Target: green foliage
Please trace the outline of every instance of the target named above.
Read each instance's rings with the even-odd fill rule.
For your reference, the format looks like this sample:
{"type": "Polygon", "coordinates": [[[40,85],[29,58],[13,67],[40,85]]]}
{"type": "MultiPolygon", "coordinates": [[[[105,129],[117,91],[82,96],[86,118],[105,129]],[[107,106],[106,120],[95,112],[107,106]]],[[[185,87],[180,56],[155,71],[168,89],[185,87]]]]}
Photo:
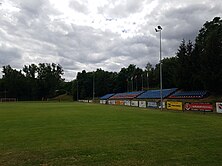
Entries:
{"type": "Polygon", "coordinates": [[[162,60],[163,76],[163,87],[166,88],[178,87],[178,80],[179,82],[178,77],[179,79],[178,74],[178,59],[177,57],[174,57],[170,58],[166,58],[162,60]]]}
{"type": "MultiPolygon", "coordinates": [[[[24,66],[23,70],[24,74],[23,74],[21,70],[17,71],[16,69],[12,69],[10,65],[6,66],[3,66],[3,77],[1,81],[2,86],[4,87],[0,90],[4,90],[7,91],[7,96],[3,96],[6,97],[12,97],[17,98],[20,100],[35,100],[45,98],[47,98],[54,95],[55,94],[55,90],[60,88],[60,84],[62,83],[61,75],[63,74],[63,70],[61,66],[53,63],[51,64],[40,63],[38,66],[34,64],[32,64],[28,66],[24,66]]],[[[1,95],[3,98],[2,94],[1,95]]]]}
{"type": "Polygon", "coordinates": [[[201,29],[196,39],[195,50],[195,54],[193,55],[193,59],[198,58],[199,66],[199,71],[196,71],[196,74],[199,74],[202,83],[204,88],[211,91],[216,92],[222,92],[221,88],[222,82],[222,70],[221,66],[222,58],[222,21],[219,17],[215,17],[212,21],[208,22],[207,21],[201,29]]]}
{"type": "MultiPolygon", "coordinates": [[[[177,76],[177,79],[175,83],[175,78],[169,78],[169,75],[163,74],[164,79],[163,84],[167,87],[166,83],[164,81],[172,83],[176,85],[180,88],[188,90],[207,90],[214,93],[222,93],[221,84],[222,86],[222,70],[221,66],[222,60],[222,21],[219,17],[215,17],[212,21],[205,23],[199,32],[198,36],[196,37],[196,41],[194,45],[190,40],[187,44],[183,39],[176,54],[177,61],[177,65],[175,64],[173,65],[175,69],[175,76],[177,76]]],[[[174,58],[171,58],[166,61],[171,61],[168,66],[165,63],[165,69],[162,71],[167,72],[164,70],[170,70],[171,72],[169,65],[172,65],[174,58]]]]}
{"type": "Polygon", "coordinates": [[[178,80],[177,81],[178,88],[189,89],[191,89],[192,85],[192,79],[191,79],[193,74],[192,73],[193,70],[192,69],[193,66],[191,57],[193,52],[193,45],[191,41],[190,41],[186,44],[185,40],[182,40],[181,45],[180,45],[177,53],[176,54],[178,65],[177,63],[176,71],[177,69],[177,73],[176,75],[178,80]]]}

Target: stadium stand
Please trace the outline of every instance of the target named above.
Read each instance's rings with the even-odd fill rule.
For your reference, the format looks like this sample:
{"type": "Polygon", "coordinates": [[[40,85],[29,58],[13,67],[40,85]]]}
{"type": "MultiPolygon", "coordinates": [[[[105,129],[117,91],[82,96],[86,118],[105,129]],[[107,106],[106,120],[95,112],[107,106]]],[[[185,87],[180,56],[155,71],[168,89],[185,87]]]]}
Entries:
{"type": "MultiPolygon", "coordinates": [[[[137,97],[137,99],[157,99],[161,98],[160,94],[160,90],[149,90],[145,92],[137,97]]],[[[176,92],[177,88],[173,88],[169,89],[164,89],[162,90],[162,94],[163,98],[165,98],[169,96],[175,92],[176,92]]]]}
{"type": "Polygon", "coordinates": [[[100,96],[100,100],[106,100],[113,96],[115,94],[107,94],[101,97],[100,96]]]}
{"type": "Polygon", "coordinates": [[[169,98],[176,99],[182,98],[191,99],[196,99],[205,98],[203,97],[207,96],[208,92],[203,90],[201,91],[178,91],[173,94],[170,96],[169,97],[169,98]]]}
{"type": "Polygon", "coordinates": [[[136,98],[136,97],[144,92],[145,91],[136,91],[134,92],[128,92],[122,93],[118,93],[111,97],[110,99],[132,99],[136,98]]]}

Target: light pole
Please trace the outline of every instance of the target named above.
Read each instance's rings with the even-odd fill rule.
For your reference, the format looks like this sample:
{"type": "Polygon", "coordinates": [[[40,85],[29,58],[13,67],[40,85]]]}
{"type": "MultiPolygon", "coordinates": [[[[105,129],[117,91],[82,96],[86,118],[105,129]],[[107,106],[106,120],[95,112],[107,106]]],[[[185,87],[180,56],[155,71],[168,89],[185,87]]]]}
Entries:
{"type": "Polygon", "coordinates": [[[93,71],[93,100],[94,102],[95,92],[95,73],[93,71]]]}
{"type": "Polygon", "coordinates": [[[132,85],[132,93],[133,91],[134,84],[133,81],[133,76],[131,77],[132,85]]]}
{"type": "Polygon", "coordinates": [[[149,71],[147,69],[147,88],[149,91],[149,72],[148,74],[149,71]]]}
{"type": "Polygon", "coordinates": [[[161,35],[162,27],[160,26],[156,26],[158,27],[154,29],[156,30],[154,31],[159,32],[160,36],[160,90],[161,104],[161,112],[163,109],[163,102],[162,87],[162,55],[161,52],[162,52],[161,48],[162,50],[161,45],[161,35]]]}
{"type": "Polygon", "coordinates": [[[143,74],[141,74],[142,84],[142,88],[141,88],[143,92],[143,85],[144,87],[143,82],[143,74]]]}
{"type": "Polygon", "coordinates": [[[77,95],[76,93],[77,97],[77,103],[79,99],[79,95],[78,92],[79,94],[78,90],[79,86],[78,88],[78,78],[77,81],[77,95]]]}

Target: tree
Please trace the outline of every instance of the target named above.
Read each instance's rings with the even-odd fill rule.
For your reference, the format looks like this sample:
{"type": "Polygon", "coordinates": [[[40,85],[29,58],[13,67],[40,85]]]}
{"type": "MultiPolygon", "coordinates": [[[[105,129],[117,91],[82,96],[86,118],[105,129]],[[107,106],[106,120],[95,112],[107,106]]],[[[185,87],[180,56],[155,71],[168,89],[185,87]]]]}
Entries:
{"type": "Polygon", "coordinates": [[[178,87],[184,89],[191,89],[192,87],[192,75],[193,67],[191,57],[193,53],[193,45],[191,41],[190,41],[186,44],[185,40],[183,39],[180,45],[177,53],[176,54],[178,65],[176,68],[177,68],[178,73],[174,73],[176,74],[178,78],[177,83],[178,87]]]}
{"type": "Polygon", "coordinates": [[[37,74],[38,66],[34,64],[33,64],[26,66],[26,64],[23,68],[23,72],[25,73],[26,80],[27,86],[26,84],[27,98],[30,100],[34,100],[38,99],[38,88],[36,76],[37,74]]]}
{"type": "Polygon", "coordinates": [[[170,58],[165,58],[162,60],[163,76],[163,88],[169,88],[178,87],[178,58],[176,57],[172,57],[170,58]]]}
{"type": "Polygon", "coordinates": [[[40,96],[43,98],[47,98],[54,95],[56,89],[58,89],[60,85],[63,80],[62,81],[61,75],[63,74],[63,70],[61,66],[53,63],[51,64],[45,63],[41,63],[38,65],[37,74],[38,72],[37,79],[38,79],[39,95],[40,96]]]}
{"type": "Polygon", "coordinates": [[[23,68],[23,72],[25,73],[26,77],[33,78],[33,80],[36,76],[37,70],[38,69],[37,65],[33,64],[32,64],[28,66],[25,65],[23,68]]]}
{"type": "Polygon", "coordinates": [[[199,32],[198,37],[197,35],[196,42],[194,52],[192,59],[195,63],[196,69],[195,71],[195,75],[203,86],[204,89],[217,93],[222,91],[221,87],[222,83],[222,76],[221,78],[222,72],[221,64],[222,60],[222,21],[219,17],[215,17],[212,21],[208,22],[205,23],[199,32]]]}
{"type": "Polygon", "coordinates": [[[3,83],[5,91],[7,91],[7,97],[10,97],[17,98],[21,100],[22,100],[26,99],[27,93],[26,88],[26,84],[25,77],[22,73],[21,71],[18,71],[14,69],[12,69],[10,65],[6,65],[8,66],[3,66],[3,83]]]}

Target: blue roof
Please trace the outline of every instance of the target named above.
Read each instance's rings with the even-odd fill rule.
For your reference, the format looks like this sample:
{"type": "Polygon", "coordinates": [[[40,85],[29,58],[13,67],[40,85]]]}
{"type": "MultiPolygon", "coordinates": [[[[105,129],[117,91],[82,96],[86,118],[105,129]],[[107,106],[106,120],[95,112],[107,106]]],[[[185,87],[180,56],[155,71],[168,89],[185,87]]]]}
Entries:
{"type": "Polygon", "coordinates": [[[102,100],[104,100],[108,99],[114,95],[115,94],[107,94],[99,98],[102,100]]]}
{"type": "Polygon", "coordinates": [[[169,97],[172,98],[202,98],[206,95],[207,95],[208,92],[203,90],[199,91],[179,91],[175,93],[171,96],[169,97]]]}
{"type": "MultiPolygon", "coordinates": [[[[161,90],[149,90],[145,92],[137,97],[139,99],[157,99],[161,98],[160,91],[161,90]]],[[[172,94],[173,93],[178,89],[176,88],[172,88],[170,89],[163,89],[162,92],[162,97],[165,98],[172,94]]]]}

